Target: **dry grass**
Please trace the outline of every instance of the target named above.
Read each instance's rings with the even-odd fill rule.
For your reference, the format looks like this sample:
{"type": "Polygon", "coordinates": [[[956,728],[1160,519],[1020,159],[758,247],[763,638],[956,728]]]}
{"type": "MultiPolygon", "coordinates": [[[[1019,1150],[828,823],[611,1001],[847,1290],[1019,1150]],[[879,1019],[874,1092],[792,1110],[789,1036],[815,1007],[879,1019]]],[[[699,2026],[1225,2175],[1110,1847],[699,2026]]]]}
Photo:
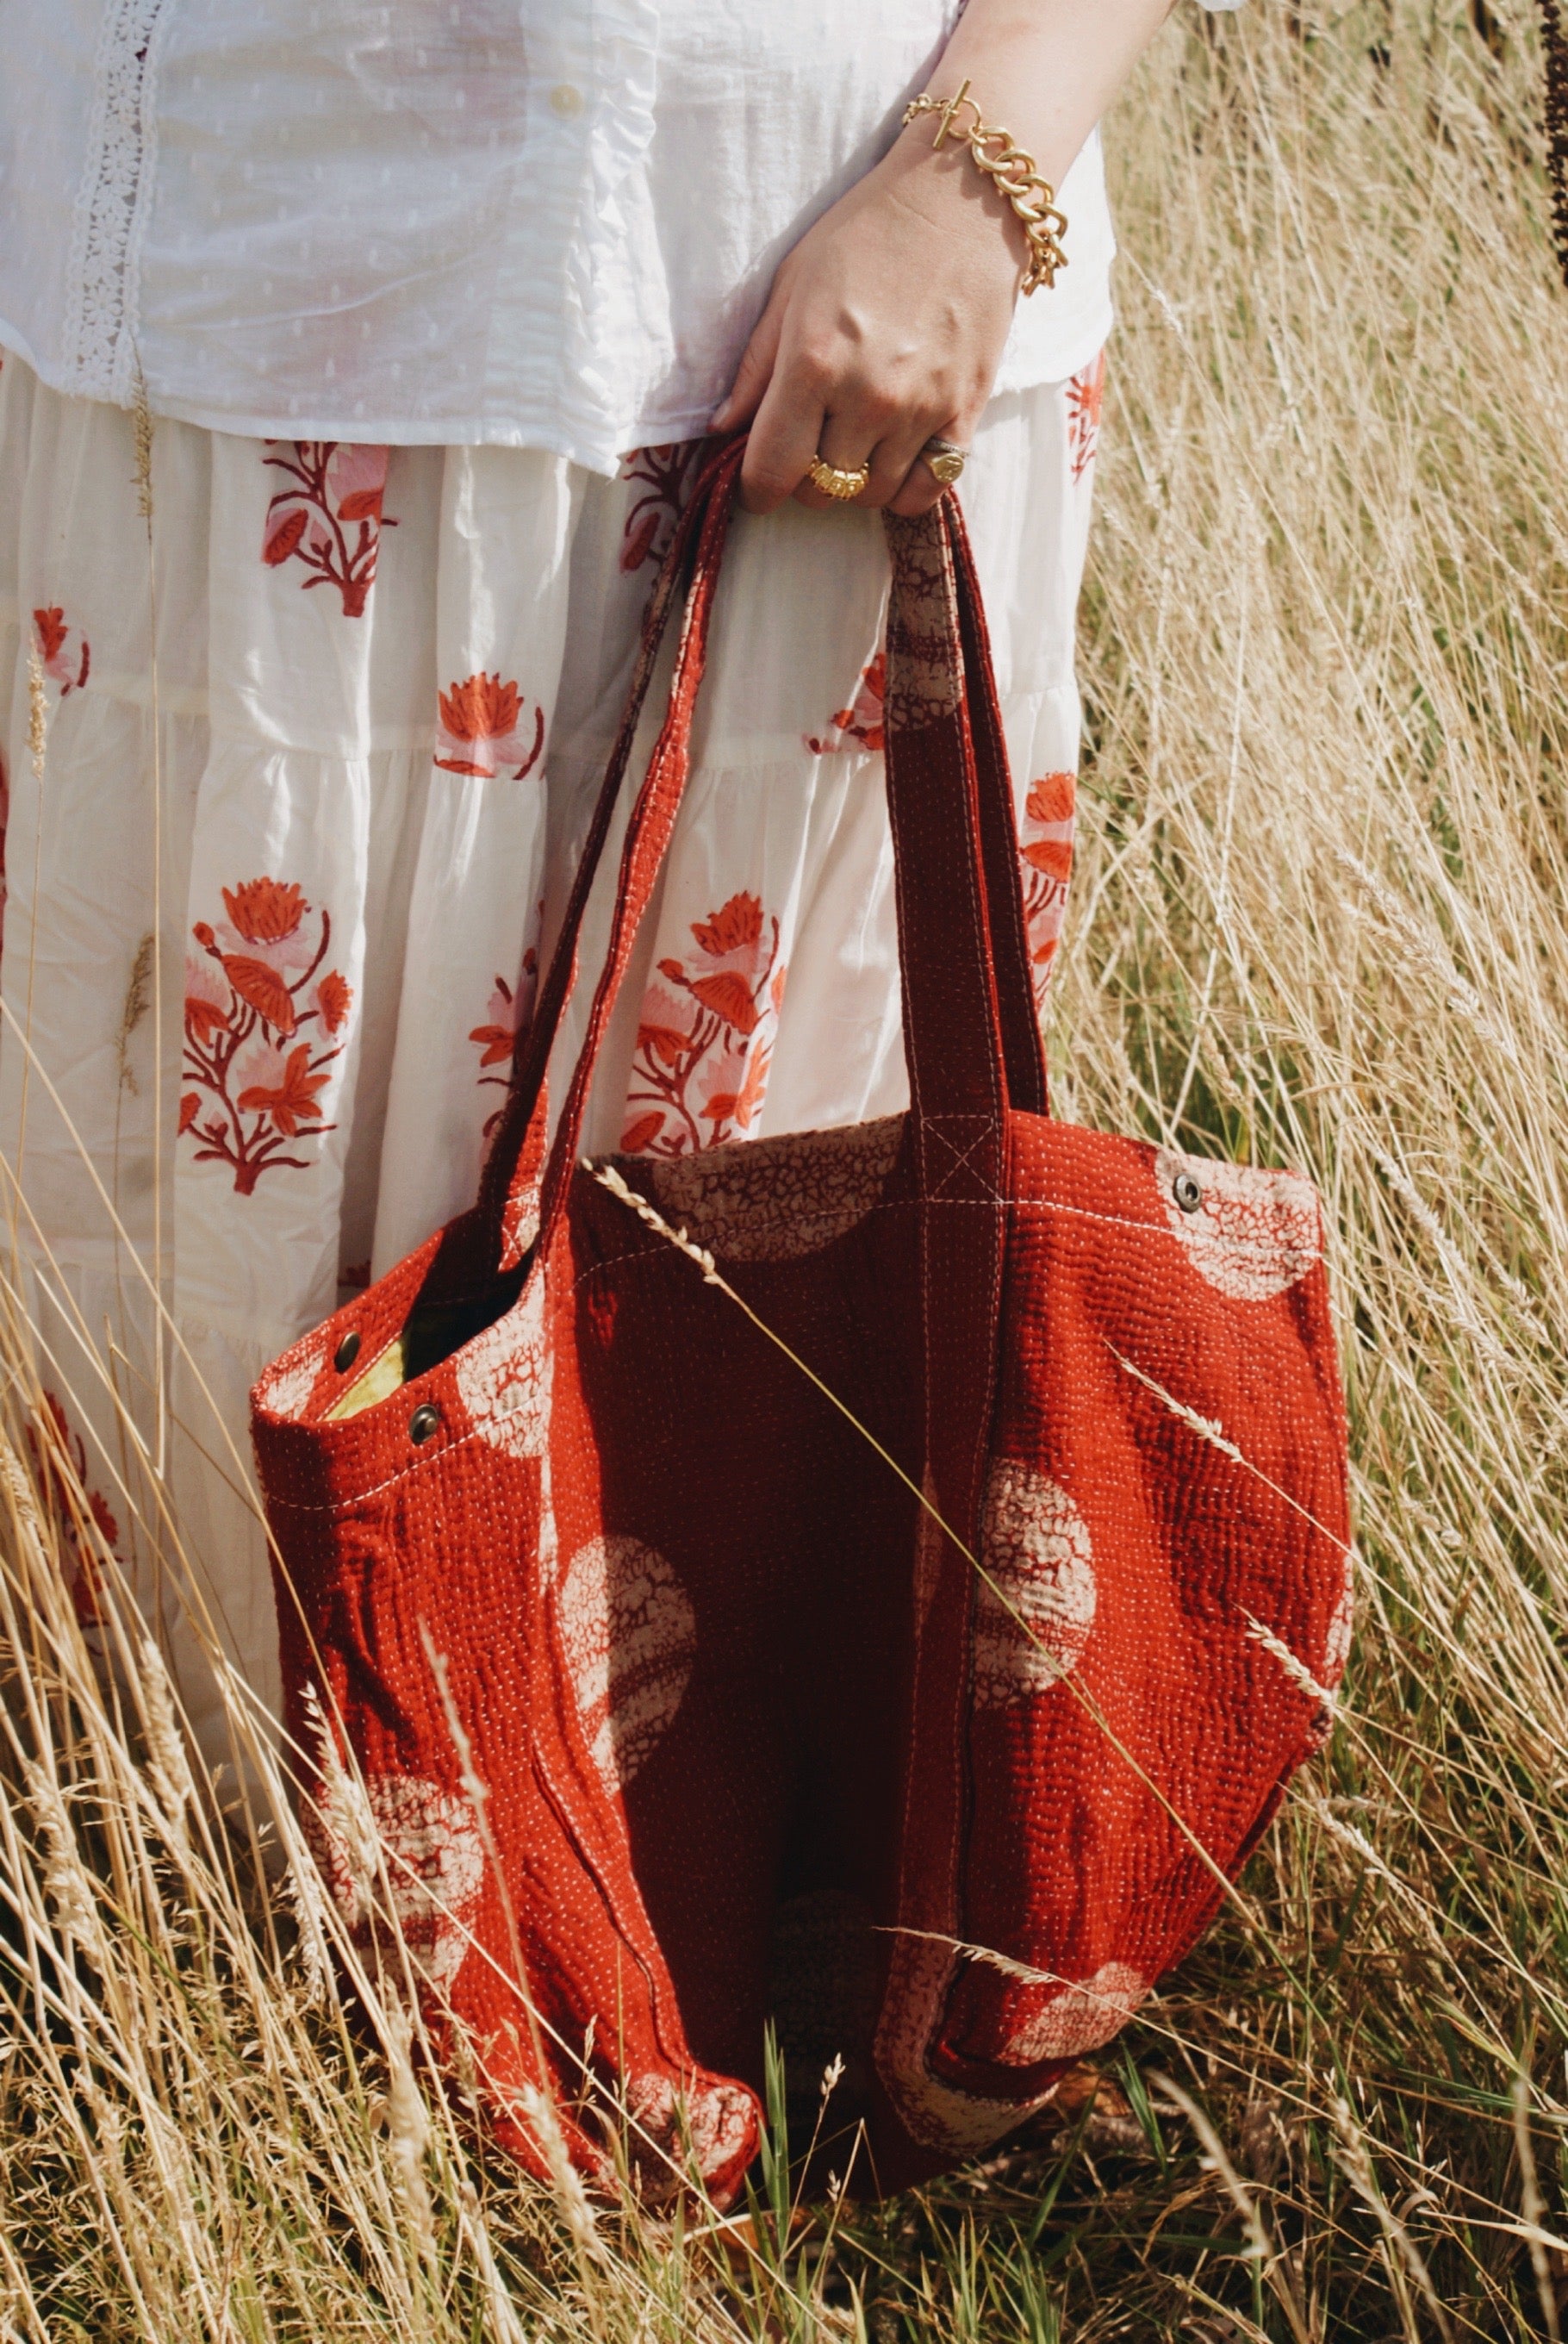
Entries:
{"type": "Polygon", "coordinates": [[[748,2241],[721,2249],[696,2213],[673,2228],[627,2209],[586,2213],[476,2158],[457,2112],[422,2100],[393,2008],[367,2049],[317,1977],[327,1923],[307,1889],[299,1919],[261,1891],[256,1833],[289,1850],[290,1824],[237,1688],[234,1727],[260,1785],[225,1834],[192,1785],[157,1669],[127,1635],[107,1675],[85,1647],[60,1568],[95,1536],[69,1464],[30,1413],[25,1327],[0,1326],[12,1373],[0,1623],[9,1648],[1,2086],[0,2337],[572,2339],[850,2335],[892,2339],[1511,2338],[1557,2333],[1567,2141],[1568,1668],[1568,298],[1553,281],[1539,164],[1538,88],[1525,1],[1377,0],[1332,15],[1273,6],[1166,35],[1117,128],[1124,268],[1082,662],[1091,717],[1082,879],[1056,1012],[1057,1105],[1076,1116],[1312,1170],[1329,1197],[1356,1453],[1363,1603],[1342,1725],[1249,1875],[1255,1924],[1227,1920],[1127,2038],[1130,2121],[1031,2142],[917,2198],[789,2231],[789,2174],[776,2157],[748,2241]]]}

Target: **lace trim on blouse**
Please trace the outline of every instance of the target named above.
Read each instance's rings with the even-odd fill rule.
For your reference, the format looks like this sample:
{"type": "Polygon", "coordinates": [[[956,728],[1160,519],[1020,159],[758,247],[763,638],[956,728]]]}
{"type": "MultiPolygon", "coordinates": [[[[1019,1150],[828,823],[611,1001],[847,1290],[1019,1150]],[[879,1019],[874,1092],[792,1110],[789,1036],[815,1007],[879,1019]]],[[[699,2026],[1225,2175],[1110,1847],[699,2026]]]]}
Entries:
{"type": "Polygon", "coordinates": [[[136,371],[136,271],[155,159],[153,90],[159,34],[173,10],[173,0],[108,0],[95,66],[95,84],[85,168],[75,203],[65,334],[65,358],[78,394],[126,405],[133,398],[136,371]]]}

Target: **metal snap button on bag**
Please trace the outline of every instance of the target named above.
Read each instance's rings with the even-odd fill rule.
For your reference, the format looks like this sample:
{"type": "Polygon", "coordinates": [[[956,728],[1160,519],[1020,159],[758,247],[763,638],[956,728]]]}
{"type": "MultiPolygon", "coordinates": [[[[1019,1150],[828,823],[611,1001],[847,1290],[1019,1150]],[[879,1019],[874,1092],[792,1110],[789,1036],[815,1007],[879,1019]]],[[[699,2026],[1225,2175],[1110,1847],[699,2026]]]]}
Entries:
{"type": "Polygon", "coordinates": [[[431,1398],[413,1412],[398,1390],[336,1422],[335,1319],[275,1362],[254,1392],[255,1442],[275,1541],[288,1733],[321,1766],[301,1810],[357,1942],[393,1927],[384,1887],[344,1839],[327,1779],[350,1750],[386,1848],[407,1958],[427,1983],[430,2043],[457,2066],[459,2026],[498,2138],[543,2172],[531,2091],[551,2091],[576,2164],[607,2172],[612,2135],[653,2199],[695,2166],[719,2199],[738,2190],[754,2153],[769,2019],[813,2101],[824,2056],[844,2055],[832,2126],[868,2125],[865,2185],[896,2188],[981,2151],[1040,2109],[1073,2062],[1109,2041],[1203,1931],[1325,1725],[1350,1637],[1346,1437],[1315,1190],[1298,1175],[1217,1163],[1194,1175],[1154,1146],[1051,1118],[1030,978],[1012,795],[982,611],[958,504],[884,521],[891,554],[884,723],[911,1108],[882,1121],[596,1167],[578,1157],[590,1080],[678,812],[741,441],[707,461],[651,601],[630,698],[475,1205],[354,1303],[377,1357],[402,1339],[431,1398]],[[685,597],[667,718],[626,824],[606,953],[548,1146],[544,1079],[661,636],[685,597]],[[447,1436],[421,1459],[407,1445],[428,1409],[447,1436]]]}
{"type": "Polygon", "coordinates": [[[351,1329],[340,1339],[333,1357],[333,1366],[337,1373],[345,1373],[352,1367],[358,1356],[361,1347],[361,1337],[357,1329],[351,1329]]]}
{"type": "Polygon", "coordinates": [[[409,1420],[408,1433],[410,1440],[416,1444],[423,1444],[439,1429],[441,1419],[439,1408],[427,1402],[416,1409],[409,1420]]]}

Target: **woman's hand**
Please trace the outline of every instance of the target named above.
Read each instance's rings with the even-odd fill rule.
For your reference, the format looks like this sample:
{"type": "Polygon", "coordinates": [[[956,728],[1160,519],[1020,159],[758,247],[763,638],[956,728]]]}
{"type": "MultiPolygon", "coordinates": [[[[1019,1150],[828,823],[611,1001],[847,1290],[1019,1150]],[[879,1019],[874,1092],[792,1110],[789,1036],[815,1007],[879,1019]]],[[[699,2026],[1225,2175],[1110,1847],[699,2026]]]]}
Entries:
{"type": "MultiPolygon", "coordinates": [[[[718,431],[753,425],[741,482],[746,505],[768,512],[790,495],[813,507],[829,502],[804,479],[814,455],[843,470],[870,460],[871,478],[857,501],[911,515],[930,507],[942,491],[919,452],[933,434],[968,446],[999,366],[1027,262],[1027,239],[1006,202],[973,166],[961,137],[933,147],[934,123],[927,115],[905,128],[885,158],[809,230],[784,261],[730,391],[711,419],[718,431]]],[[[974,104],[1034,157],[1046,180],[1058,186],[1173,0],[969,0],[928,86],[946,97],[970,79],[974,104]]]]}
{"type": "Polygon", "coordinates": [[[767,513],[790,495],[815,508],[831,502],[804,477],[814,456],[844,470],[870,461],[870,480],[857,502],[913,515],[931,506],[942,491],[919,451],[937,433],[968,446],[1000,363],[1028,256],[1022,230],[957,146],[933,153],[930,124],[915,124],[875,169],[818,221],[784,260],[731,389],[712,419],[715,429],[732,430],[752,422],[741,487],[748,509],[767,513]]]}

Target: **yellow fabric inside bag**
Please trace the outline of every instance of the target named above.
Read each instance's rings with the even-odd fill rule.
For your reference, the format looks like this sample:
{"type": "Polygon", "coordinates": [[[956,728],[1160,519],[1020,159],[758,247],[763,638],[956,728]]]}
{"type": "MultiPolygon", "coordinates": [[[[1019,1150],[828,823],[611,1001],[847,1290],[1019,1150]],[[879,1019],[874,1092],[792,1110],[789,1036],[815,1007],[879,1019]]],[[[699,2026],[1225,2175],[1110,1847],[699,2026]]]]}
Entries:
{"type": "Polygon", "coordinates": [[[517,1301],[532,1259],[532,1251],[510,1270],[487,1283],[480,1292],[438,1300],[418,1300],[400,1334],[377,1356],[369,1368],[324,1412],[324,1422],[342,1421],[365,1411],[444,1360],[505,1314],[517,1301]]]}
{"type": "Polygon", "coordinates": [[[338,1421],[351,1418],[387,1397],[405,1382],[405,1345],[400,1336],[379,1355],[366,1374],[346,1390],[326,1413],[326,1421],[338,1421]]]}

